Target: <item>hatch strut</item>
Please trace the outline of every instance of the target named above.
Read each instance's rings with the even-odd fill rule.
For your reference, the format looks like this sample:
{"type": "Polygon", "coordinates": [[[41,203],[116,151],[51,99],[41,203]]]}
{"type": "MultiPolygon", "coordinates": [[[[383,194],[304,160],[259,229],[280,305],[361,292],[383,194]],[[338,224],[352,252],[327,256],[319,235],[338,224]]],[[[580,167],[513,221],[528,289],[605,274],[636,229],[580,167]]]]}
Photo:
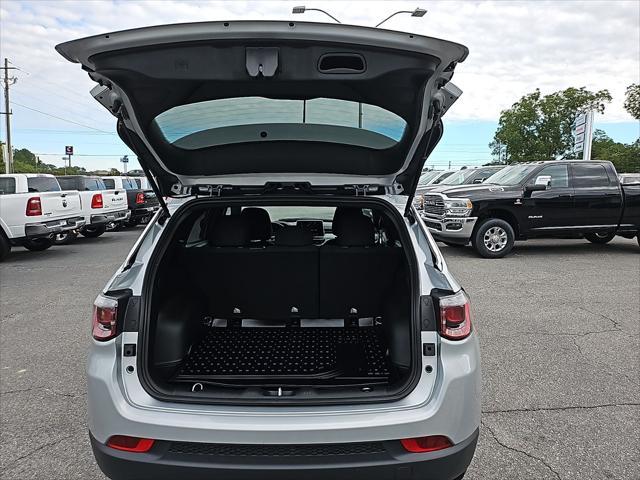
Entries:
{"type": "MultiPolygon", "coordinates": [[[[138,161],[141,167],[146,176],[151,187],[154,192],[163,211],[167,218],[171,216],[164,198],[156,182],[149,169],[144,161],[138,161]]],[[[136,145],[132,137],[129,129],[124,122],[121,112],[118,118],[121,123],[122,129],[128,141],[128,146],[140,157],[145,158],[135,147],[136,145]]]]}
{"type": "MultiPolygon", "coordinates": [[[[433,135],[434,131],[441,116],[442,111],[442,107],[439,101],[435,101],[432,103],[434,110],[433,121],[429,132],[427,141],[425,145],[425,154],[429,153],[429,150],[433,135]]],[[[404,216],[407,217],[409,216],[415,195],[416,190],[420,175],[416,175],[412,185],[411,192],[412,192],[409,196],[405,209],[404,216]]]]}

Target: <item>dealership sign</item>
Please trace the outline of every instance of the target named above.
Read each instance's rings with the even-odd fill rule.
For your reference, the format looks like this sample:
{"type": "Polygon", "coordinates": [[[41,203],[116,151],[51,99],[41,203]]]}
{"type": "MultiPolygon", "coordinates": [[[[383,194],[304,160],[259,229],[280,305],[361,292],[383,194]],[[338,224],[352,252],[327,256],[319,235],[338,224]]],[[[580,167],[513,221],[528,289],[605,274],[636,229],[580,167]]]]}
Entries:
{"type": "Polygon", "coordinates": [[[593,111],[589,111],[578,114],[573,125],[572,132],[574,141],[573,150],[576,153],[582,152],[582,159],[591,160],[591,149],[593,130],[593,111]]]}

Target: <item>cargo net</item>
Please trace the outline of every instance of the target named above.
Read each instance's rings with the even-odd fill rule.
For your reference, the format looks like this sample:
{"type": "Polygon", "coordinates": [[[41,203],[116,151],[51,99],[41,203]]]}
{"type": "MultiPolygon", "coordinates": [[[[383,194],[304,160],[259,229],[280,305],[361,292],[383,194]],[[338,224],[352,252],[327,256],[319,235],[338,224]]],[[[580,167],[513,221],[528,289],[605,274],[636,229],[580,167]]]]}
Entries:
{"type": "Polygon", "coordinates": [[[173,381],[203,381],[225,383],[230,381],[252,383],[275,383],[304,384],[312,381],[315,387],[325,381],[335,386],[336,381],[348,384],[359,381],[366,383],[386,382],[390,374],[387,352],[379,327],[353,328],[326,328],[322,327],[302,328],[209,328],[201,342],[195,344],[173,381]]]}

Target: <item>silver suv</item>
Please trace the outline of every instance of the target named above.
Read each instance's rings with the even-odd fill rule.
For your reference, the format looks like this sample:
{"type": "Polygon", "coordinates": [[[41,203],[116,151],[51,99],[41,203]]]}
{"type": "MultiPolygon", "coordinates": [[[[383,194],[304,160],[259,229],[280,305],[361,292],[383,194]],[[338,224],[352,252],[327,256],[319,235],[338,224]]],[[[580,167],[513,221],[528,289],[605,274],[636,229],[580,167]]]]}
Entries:
{"type": "Polygon", "coordinates": [[[57,50],[69,60],[80,63],[96,83],[92,95],[116,117],[119,136],[135,152],[162,206],[95,303],[88,380],[89,431],[95,456],[103,472],[113,479],[423,479],[462,479],[474,453],[480,424],[480,365],[478,339],[472,327],[468,297],[449,272],[438,249],[412,204],[422,166],[442,135],[442,116],[462,92],[449,82],[456,66],[469,53],[463,45],[405,33],[342,25],[283,22],[212,22],[146,28],[100,35],[58,45],[57,50]]]}

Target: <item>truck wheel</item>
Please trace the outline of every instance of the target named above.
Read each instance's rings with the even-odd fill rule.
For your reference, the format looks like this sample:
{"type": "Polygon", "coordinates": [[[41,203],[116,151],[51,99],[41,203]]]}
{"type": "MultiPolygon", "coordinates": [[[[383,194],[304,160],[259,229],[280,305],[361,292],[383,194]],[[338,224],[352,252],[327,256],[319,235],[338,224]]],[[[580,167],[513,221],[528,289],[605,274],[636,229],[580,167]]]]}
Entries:
{"type": "Polygon", "coordinates": [[[53,243],[56,245],[66,245],[72,243],[76,239],[78,234],[74,231],[67,231],[55,235],[53,238],[53,243]]]}
{"type": "Polygon", "coordinates": [[[9,242],[1,232],[0,233],[0,261],[2,261],[7,257],[11,250],[11,246],[9,242]]]}
{"type": "Polygon", "coordinates": [[[53,245],[53,239],[44,237],[46,238],[37,238],[29,239],[25,240],[23,246],[27,249],[31,251],[43,251],[49,248],[53,245]]]}
{"type": "Polygon", "coordinates": [[[481,222],[477,228],[472,238],[472,244],[475,250],[484,258],[501,258],[508,254],[514,246],[515,236],[514,230],[509,223],[501,219],[494,218],[490,218],[481,222]]]}
{"type": "Polygon", "coordinates": [[[88,226],[90,227],[85,227],[81,232],[84,237],[91,238],[96,238],[102,235],[106,231],[106,227],[104,226],[88,226]]]}
{"type": "Polygon", "coordinates": [[[584,235],[585,239],[592,243],[597,244],[605,244],[611,241],[615,237],[615,233],[589,233],[584,235]]]}

